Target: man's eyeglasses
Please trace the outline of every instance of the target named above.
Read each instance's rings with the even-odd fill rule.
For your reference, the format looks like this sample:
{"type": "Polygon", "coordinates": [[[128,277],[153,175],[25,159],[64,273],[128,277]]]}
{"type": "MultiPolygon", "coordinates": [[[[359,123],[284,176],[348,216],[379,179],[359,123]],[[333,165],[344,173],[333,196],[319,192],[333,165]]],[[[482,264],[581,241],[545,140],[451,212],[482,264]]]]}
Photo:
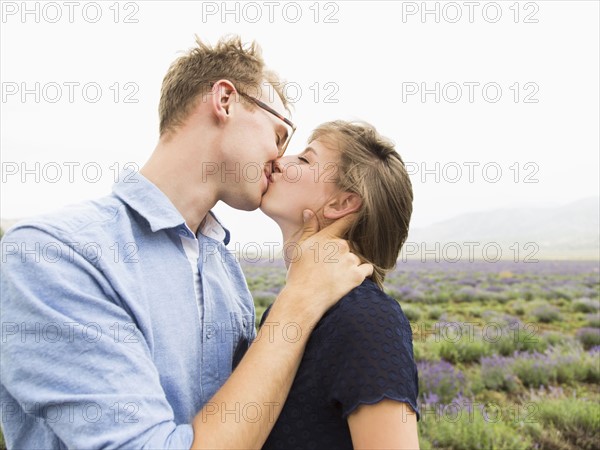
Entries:
{"type": "MultiPolygon", "coordinates": [[[[278,158],[283,156],[292,137],[297,127],[288,119],[272,108],[268,105],[254,97],[247,94],[243,92],[238,90],[237,92],[243,97],[265,110],[284,122],[289,128],[287,131],[287,135],[284,142],[278,144],[279,149],[278,158]]],[[[210,85],[211,87],[215,84],[211,82],[210,85]]]]}
{"type": "Polygon", "coordinates": [[[261,108],[270,113],[276,117],[281,120],[289,127],[285,141],[279,145],[279,150],[278,157],[282,157],[285,152],[290,141],[296,129],[296,125],[295,125],[288,119],[272,108],[268,105],[254,97],[247,94],[241,91],[237,91],[241,96],[249,100],[254,103],[261,108]]]}

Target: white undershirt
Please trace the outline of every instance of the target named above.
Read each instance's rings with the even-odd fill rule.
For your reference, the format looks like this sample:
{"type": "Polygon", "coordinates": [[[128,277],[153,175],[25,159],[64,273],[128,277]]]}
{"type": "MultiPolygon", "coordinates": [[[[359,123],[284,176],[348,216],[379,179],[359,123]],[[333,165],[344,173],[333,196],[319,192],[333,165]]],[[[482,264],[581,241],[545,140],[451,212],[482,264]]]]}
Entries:
{"type": "MultiPolygon", "coordinates": [[[[198,268],[199,248],[199,242],[196,236],[192,237],[188,235],[180,236],[182,245],[191,268],[194,286],[195,295],[200,314],[200,318],[202,321],[201,294],[200,276],[198,268]]],[[[199,232],[203,235],[214,239],[220,242],[222,242],[226,235],[225,231],[221,225],[217,222],[209,211],[199,228],[199,232]]],[[[187,225],[185,225],[192,236],[193,234],[187,225]]]]}

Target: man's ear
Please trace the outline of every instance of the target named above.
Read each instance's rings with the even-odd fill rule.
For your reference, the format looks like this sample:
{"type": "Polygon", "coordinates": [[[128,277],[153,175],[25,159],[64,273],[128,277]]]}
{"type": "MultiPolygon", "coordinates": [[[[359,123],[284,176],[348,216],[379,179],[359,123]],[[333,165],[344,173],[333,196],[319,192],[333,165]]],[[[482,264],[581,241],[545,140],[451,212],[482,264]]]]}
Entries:
{"type": "Polygon", "coordinates": [[[351,192],[340,192],[327,202],[322,213],[326,219],[338,219],[359,210],[362,204],[362,200],[358,194],[351,192]]]}
{"type": "Polygon", "coordinates": [[[209,101],[211,102],[212,110],[216,117],[220,121],[224,121],[230,113],[231,106],[235,102],[236,96],[235,88],[231,82],[225,79],[221,79],[213,84],[212,89],[212,95],[209,101]]]}

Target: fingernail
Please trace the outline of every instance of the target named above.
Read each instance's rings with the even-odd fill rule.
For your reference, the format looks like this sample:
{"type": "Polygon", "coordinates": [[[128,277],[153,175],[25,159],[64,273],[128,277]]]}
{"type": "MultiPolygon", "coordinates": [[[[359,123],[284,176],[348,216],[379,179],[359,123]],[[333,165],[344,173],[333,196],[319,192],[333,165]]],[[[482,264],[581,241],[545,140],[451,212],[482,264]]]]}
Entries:
{"type": "Polygon", "coordinates": [[[303,213],[303,218],[304,222],[306,222],[311,218],[312,214],[309,210],[304,210],[303,213]]]}

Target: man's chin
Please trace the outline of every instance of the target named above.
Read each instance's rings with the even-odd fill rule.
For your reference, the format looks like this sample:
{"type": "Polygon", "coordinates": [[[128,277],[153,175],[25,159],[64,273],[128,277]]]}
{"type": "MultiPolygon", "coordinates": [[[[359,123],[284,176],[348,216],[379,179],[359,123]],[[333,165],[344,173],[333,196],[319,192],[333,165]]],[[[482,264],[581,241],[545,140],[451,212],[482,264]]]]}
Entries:
{"type": "Polygon", "coordinates": [[[267,200],[263,195],[262,199],[260,206],[258,208],[261,212],[271,219],[276,220],[276,215],[271,206],[272,206],[268,198],[267,200]]]}
{"type": "Polygon", "coordinates": [[[269,192],[267,188],[262,194],[260,198],[260,202],[258,208],[262,211],[266,213],[264,210],[265,207],[268,211],[269,197],[269,192]]]}
{"type": "Polygon", "coordinates": [[[254,211],[260,207],[261,200],[260,197],[251,199],[246,198],[244,202],[244,199],[238,197],[238,198],[226,200],[222,199],[223,203],[227,204],[230,207],[237,210],[246,211],[254,211]]]}

